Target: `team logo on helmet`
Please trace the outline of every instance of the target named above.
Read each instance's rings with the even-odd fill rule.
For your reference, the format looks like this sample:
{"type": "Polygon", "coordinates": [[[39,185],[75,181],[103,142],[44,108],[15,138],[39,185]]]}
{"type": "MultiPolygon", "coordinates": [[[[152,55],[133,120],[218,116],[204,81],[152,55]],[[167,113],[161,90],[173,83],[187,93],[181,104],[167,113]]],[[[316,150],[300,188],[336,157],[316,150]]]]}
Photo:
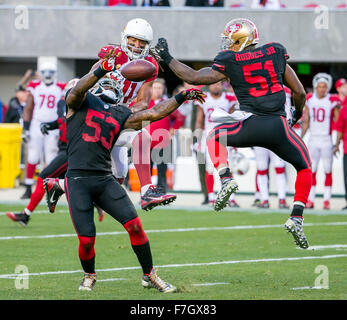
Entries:
{"type": "Polygon", "coordinates": [[[235,33],[243,27],[239,24],[233,24],[229,26],[228,25],[227,32],[232,34],[235,33]]]}

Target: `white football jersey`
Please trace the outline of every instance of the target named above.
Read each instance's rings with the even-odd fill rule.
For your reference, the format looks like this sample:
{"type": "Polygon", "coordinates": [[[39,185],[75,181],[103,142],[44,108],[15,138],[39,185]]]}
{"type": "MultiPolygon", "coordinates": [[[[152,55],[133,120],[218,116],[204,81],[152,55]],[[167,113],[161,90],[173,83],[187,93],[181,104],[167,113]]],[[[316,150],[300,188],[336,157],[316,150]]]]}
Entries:
{"type": "Polygon", "coordinates": [[[309,127],[311,136],[327,136],[331,135],[332,131],[333,116],[334,108],[341,104],[340,100],[337,95],[326,94],[325,98],[319,99],[315,93],[311,93],[307,95],[306,104],[309,111],[309,115],[310,119],[309,127]]]}
{"type": "Polygon", "coordinates": [[[31,81],[27,86],[27,90],[33,95],[34,103],[34,108],[33,112],[32,119],[42,122],[48,122],[55,121],[58,117],[57,110],[57,106],[59,101],[62,97],[64,93],[65,83],[54,83],[48,86],[44,83],[40,81],[31,81]]]}
{"type": "Polygon", "coordinates": [[[212,129],[217,125],[219,124],[219,123],[212,121],[211,116],[214,110],[219,108],[229,113],[229,111],[232,107],[236,107],[238,103],[235,95],[230,93],[223,92],[221,96],[217,99],[215,98],[208,92],[204,103],[199,106],[203,109],[204,115],[204,129],[208,132],[212,129]]]}

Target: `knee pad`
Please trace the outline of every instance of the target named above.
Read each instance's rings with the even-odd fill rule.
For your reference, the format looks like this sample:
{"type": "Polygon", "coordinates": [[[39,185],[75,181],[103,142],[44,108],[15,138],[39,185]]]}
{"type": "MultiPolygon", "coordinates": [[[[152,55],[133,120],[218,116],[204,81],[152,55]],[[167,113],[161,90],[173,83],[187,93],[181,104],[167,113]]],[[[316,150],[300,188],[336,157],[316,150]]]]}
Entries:
{"type": "Polygon", "coordinates": [[[141,245],[145,244],[148,240],[148,239],[143,229],[142,224],[138,216],[135,218],[125,223],[123,226],[129,234],[131,245],[141,245]]]}
{"type": "Polygon", "coordinates": [[[94,245],[95,243],[95,237],[78,236],[79,242],[79,258],[84,261],[86,261],[92,259],[95,255],[94,245]]]}

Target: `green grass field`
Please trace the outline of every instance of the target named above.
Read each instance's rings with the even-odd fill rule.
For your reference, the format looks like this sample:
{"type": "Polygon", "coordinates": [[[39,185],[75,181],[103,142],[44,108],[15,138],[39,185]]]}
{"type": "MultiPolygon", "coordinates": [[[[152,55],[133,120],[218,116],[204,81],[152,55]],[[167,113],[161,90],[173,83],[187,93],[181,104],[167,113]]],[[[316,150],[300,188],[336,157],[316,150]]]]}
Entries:
{"type": "Polygon", "coordinates": [[[138,212],[151,244],[154,264],[159,267],[158,273],[162,278],[178,287],[178,293],[165,295],[156,291],[141,288],[141,271],[135,255],[131,248],[128,236],[121,225],[107,215],[102,223],[95,220],[98,234],[96,240],[96,264],[98,281],[93,292],[79,292],[78,287],[83,275],[77,253],[78,242],[66,207],[60,206],[55,214],[44,214],[45,207],[39,207],[26,228],[11,221],[3,214],[7,211],[19,211],[23,207],[16,205],[0,205],[0,300],[45,299],[55,300],[66,299],[158,300],[167,299],[183,300],[288,299],[338,299],[347,299],[347,215],[306,215],[304,229],[311,246],[321,246],[314,250],[297,250],[291,237],[283,227],[289,213],[259,213],[228,211],[217,213],[210,211],[156,210],[149,212],[138,212]],[[25,283],[15,271],[17,264],[26,266],[29,272],[28,289],[16,289],[15,285],[25,283]],[[328,289],[311,289],[319,284],[327,285],[328,289]],[[329,282],[318,282],[321,276],[329,282]]]}

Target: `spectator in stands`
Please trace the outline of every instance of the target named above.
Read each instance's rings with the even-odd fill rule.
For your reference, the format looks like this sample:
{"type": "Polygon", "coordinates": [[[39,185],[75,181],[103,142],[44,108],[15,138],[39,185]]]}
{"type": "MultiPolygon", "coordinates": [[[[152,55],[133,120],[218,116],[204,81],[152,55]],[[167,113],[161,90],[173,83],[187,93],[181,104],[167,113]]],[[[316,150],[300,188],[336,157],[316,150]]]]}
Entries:
{"type": "Polygon", "coordinates": [[[143,0],[142,2],[142,6],[170,6],[170,4],[169,0],[143,0]]]}
{"type": "Polygon", "coordinates": [[[136,6],[136,0],[107,0],[107,6],[136,6]]]}
{"type": "Polygon", "coordinates": [[[274,9],[281,9],[281,4],[280,0],[253,0],[251,7],[252,8],[257,8],[274,9]]]}
{"type": "Polygon", "coordinates": [[[341,78],[336,81],[335,86],[336,90],[341,101],[342,102],[341,107],[347,107],[347,81],[345,78],[341,78]]]}
{"type": "Polygon", "coordinates": [[[204,7],[224,7],[224,0],[186,0],[185,5],[186,6],[204,7]]]}
{"type": "Polygon", "coordinates": [[[19,123],[22,116],[23,110],[26,104],[26,103],[28,96],[28,91],[27,91],[23,88],[18,88],[16,92],[16,93],[15,97],[11,98],[8,105],[8,109],[6,113],[6,115],[3,122],[8,123],[19,123]]]}

